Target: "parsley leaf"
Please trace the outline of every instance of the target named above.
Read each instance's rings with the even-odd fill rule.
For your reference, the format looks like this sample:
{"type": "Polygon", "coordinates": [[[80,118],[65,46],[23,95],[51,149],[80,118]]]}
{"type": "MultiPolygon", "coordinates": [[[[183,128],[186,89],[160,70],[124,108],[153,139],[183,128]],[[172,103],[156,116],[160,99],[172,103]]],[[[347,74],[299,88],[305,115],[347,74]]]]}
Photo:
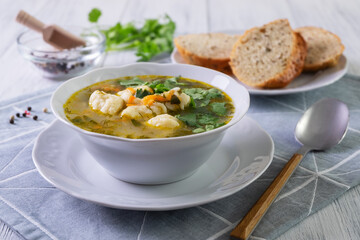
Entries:
{"type": "Polygon", "coordinates": [[[215,88],[212,88],[208,90],[207,93],[207,97],[211,99],[216,98],[223,98],[224,96],[221,91],[215,88]]]}
{"type": "Polygon", "coordinates": [[[200,88],[186,88],[188,89],[183,89],[183,92],[193,98],[195,102],[196,107],[204,107],[208,105],[209,104],[211,99],[218,98],[223,98],[224,96],[221,92],[220,90],[213,88],[207,90],[200,88]]]}
{"type": "Polygon", "coordinates": [[[197,114],[197,117],[198,123],[202,125],[215,124],[219,119],[218,117],[208,114],[197,114]]]}
{"type": "Polygon", "coordinates": [[[197,123],[196,118],[197,118],[195,113],[187,113],[189,114],[177,115],[175,117],[184,122],[189,126],[197,126],[197,123]]]}
{"type": "Polygon", "coordinates": [[[225,116],[227,112],[227,108],[225,106],[226,103],[224,102],[214,102],[210,104],[211,110],[215,113],[220,116],[225,116]]]}
{"type": "Polygon", "coordinates": [[[135,78],[128,80],[122,81],[124,80],[120,81],[119,80],[119,84],[123,86],[129,87],[130,86],[139,86],[145,84],[143,83],[145,82],[140,79],[136,77],[135,78]]]}
{"type": "MultiPolygon", "coordinates": [[[[166,14],[164,18],[158,19],[146,19],[142,27],[137,28],[133,22],[125,24],[117,23],[113,26],[107,29],[103,29],[102,31],[106,38],[106,51],[120,51],[128,49],[132,49],[137,50],[135,54],[139,57],[138,61],[147,61],[160,54],[166,52],[170,53],[173,48],[173,37],[176,26],[175,22],[166,14]]],[[[102,12],[98,9],[93,9],[89,14],[89,22],[97,22],[102,12]]]]}
{"type": "Polygon", "coordinates": [[[98,9],[98,8],[94,8],[90,11],[92,12],[89,12],[88,16],[88,20],[93,23],[97,23],[98,20],[101,15],[101,10],[98,9]]]}
{"type": "Polygon", "coordinates": [[[141,98],[143,98],[148,95],[149,95],[153,94],[148,91],[143,89],[137,89],[135,95],[135,97],[143,99],[141,98]]]}

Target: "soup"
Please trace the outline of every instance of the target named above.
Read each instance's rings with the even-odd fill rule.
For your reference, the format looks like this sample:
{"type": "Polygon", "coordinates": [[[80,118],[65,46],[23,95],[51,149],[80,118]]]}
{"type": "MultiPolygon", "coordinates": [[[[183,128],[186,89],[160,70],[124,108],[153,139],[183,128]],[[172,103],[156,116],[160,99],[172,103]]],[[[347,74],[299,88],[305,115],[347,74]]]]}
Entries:
{"type": "Polygon", "coordinates": [[[208,84],[198,81],[181,77],[145,75],[147,76],[124,77],[104,81],[91,85],[76,92],[70,97],[64,105],[64,111],[68,119],[75,125],[83,129],[93,132],[133,139],[176,137],[199,133],[212,130],[226,124],[231,120],[234,110],[231,98],[224,92],[208,84]]]}

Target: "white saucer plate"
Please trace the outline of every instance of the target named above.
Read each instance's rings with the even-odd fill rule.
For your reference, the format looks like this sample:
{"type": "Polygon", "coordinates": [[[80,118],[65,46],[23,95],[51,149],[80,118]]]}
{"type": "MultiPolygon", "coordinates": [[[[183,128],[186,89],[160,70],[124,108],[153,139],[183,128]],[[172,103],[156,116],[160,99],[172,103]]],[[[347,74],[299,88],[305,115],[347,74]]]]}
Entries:
{"type": "Polygon", "coordinates": [[[204,165],[190,177],[174,183],[159,185],[140,185],[128,183],[117,179],[109,175],[93,158],[84,148],[76,132],[56,119],[49,127],[39,134],[33,149],[33,160],[39,173],[49,182],[59,189],[77,198],[113,208],[136,210],[168,210],[186,208],[211,202],[228,196],[242,189],[258,178],[268,167],[272,160],[274,152],[274,144],[270,135],[263,130],[255,121],[248,117],[244,117],[241,121],[228,130],[216,151],[204,165]]]}
{"type": "MultiPolygon", "coordinates": [[[[284,88],[278,89],[264,89],[254,88],[246,85],[239,81],[238,82],[248,89],[250,94],[257,95],[279,95],[290,94],[308,91],[327,86],[337,81],[343,77],[347,73],[348,65],[346,57],[342,55],[339,60],[338,64],[334,67],[313,73],[303,73],[298,77],[292,81],[289,85],[284,88]]],[[[187,64],[175,47],[170,57],[172,63],[187,64]]],[[[236,78],[234,75],[233,77],[235,80],[236,78]]]]}

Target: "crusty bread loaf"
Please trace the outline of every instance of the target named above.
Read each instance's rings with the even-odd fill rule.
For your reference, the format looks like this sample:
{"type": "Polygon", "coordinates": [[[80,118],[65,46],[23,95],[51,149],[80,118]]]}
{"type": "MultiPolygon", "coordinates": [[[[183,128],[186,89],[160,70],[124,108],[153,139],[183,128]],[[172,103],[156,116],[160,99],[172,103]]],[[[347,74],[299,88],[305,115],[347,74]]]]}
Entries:
{"type": "Polygon", "coordinates": [[[306,46],[305,42],[301,36],[292,30],[287,19],[280,19],[269,23],[261,27],[255,27],[245,32],[238,40],[234,46],[230,56],[230,65],[236,77],[247,85],[262,88],[281,88],[286,86],[296,77],[301,73],[305,61],[306,53],[306,46]]]}
{"type": "Polygon", "coordinates": [[[189,64],[199,65],[217,70],[228,74],[232,74],[229,64],[229,58],[233,45],[237,40],[240,37],[235,35],[230,35],[222,33],[210,33],[206,34],[192,34],[180,36],[175,38],[174,42],[177,49],[185,61],[189,64]]]}
{"type": "Polygon", "coordinates": [[[344,50],[344,46],[341,42],[340,38],[336,35],[328,31],[321,28],[315,27],[302,27],[295,30],[301,34],[305,41],[307,45],[307,56],[305,60],[304,71],[315,71],[334,66],[337,64],[339,58],[344,50]]]}

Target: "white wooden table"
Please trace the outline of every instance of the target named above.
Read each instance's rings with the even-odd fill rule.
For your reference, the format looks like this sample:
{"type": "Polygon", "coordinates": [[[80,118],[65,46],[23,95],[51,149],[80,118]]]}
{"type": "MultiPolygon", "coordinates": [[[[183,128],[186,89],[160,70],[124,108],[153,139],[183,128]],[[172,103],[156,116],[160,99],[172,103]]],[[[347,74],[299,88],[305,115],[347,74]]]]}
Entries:
{"type": "MultiPolygon", "coordinates": [[[[60,25],[72,25],[89,26],[87,14],[94,6],[102,9],[103,15],[100,19],[100,24],[111,25],[118,21],[125,22],[136,20],[140,21],[146,18],[156,18],[167,12],[177,24],[177,33],[195,33],[206,32],[239,31],[266,23],[279,18],[288,18],[294,28],[306,25],[320,26],[339,35],[346,47],[345,54],[349,61],[349,74],[360,77],[360,0],[303,0],[299,1],[281,0],[197,0],[155,0],[151,1],[141,0],[122,0],[112,1],[80,0],[76,1],[66,0],[51,1],[41,0],[0,0],[0,28],[2,32],[0,39],[0,71],[1,75],[0,100],[6,99],[58,84],[58,81],[41,78],[37,72],[17,53],[16,38],[24,28],[16,23],[14,19],[20,8],[48,23],[56,23],[60,25]]],[[[337,200],[317,213],[311,216],[278,238],[282,240],[301,239],[360,239],[360,185],[349,191],[337,200]]],[[[119,65],[134,61],[135,57],[124,54],[111,54],[106,57],[104,65],[119,65]]],[[[6,226],[0,223],[0,238],[18,239],[6,226]]]]}

